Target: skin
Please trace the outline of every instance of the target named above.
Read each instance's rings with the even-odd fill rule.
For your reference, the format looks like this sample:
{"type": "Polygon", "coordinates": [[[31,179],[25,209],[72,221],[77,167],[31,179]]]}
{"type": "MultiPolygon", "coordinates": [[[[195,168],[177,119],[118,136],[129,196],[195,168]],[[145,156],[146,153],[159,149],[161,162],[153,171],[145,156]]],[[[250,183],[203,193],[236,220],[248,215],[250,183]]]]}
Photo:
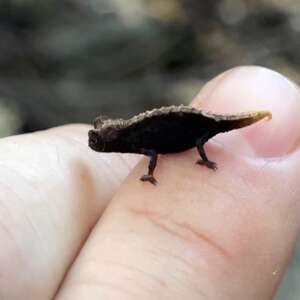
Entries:
{"type": "Polygon", "coordinates": [[[37,299],[73,300],[80,299],[226,299],[271,299],[277,289],[295,245],[300,229],[300,153],[299,146],[300,124],[299,118],[300,108],[299,89],[284,77],[272,71],[256,67],[242,67],[225,72],[206,85],[194,100],[193,105],[221,113],[233,113],[241,111],[266,109],[272,111],[273,119],[217,137],[207,143],[206,150],[219,167],[217,173],[192,163],[198,158],[197,149],[165,156],[159,160],[156,171],[160,184],[156,187],[136,179],[147,167],[148,159],[143,159],[134,167],[140,157],[132,155],[100,154],[87,148],[87,132],[90,127],[82,125],[68,126],[0,140],[0,300],[37,299]]]}

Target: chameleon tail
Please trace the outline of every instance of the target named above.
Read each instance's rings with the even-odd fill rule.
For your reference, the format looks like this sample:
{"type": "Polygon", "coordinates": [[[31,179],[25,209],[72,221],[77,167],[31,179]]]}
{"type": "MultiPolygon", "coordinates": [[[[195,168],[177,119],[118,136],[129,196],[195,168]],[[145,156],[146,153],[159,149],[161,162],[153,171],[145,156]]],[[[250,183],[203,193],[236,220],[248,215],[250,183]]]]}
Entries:
{"type": "Polygon", "coordinates": [[[271,119],[272,115],[270,111],[255,111],[257,112],[240,113],[242,114],[230,115],[226,116],[226,115],[215,116],[215,120],[220,124],[221,131],[225,132],[228,131],[248,126],[261,120],[265,118],[271,119]]]}

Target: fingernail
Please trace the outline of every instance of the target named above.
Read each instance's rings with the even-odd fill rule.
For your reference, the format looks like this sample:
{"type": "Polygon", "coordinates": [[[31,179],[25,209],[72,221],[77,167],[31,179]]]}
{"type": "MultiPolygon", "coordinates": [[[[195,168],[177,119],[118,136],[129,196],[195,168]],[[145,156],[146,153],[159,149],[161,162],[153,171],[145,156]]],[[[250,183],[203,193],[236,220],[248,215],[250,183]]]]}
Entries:
{"type": "Polygon", "coordinates": [[[243,154],[250,154],[261,157],[275,157],[284,155],[293,151],[299,146],[300,134],[300,97],[299,88],[285,77],[276,72],[265,68],[252,66],[254,67],[240,67],[230,70],[215,78],[205,86],[203,88],[193,101],[193,106],[201,109],[223,114],[232,114],[240,112],[262,110],[268,110],[272,112],[272,120],[269,121],[265,120],[250,126],[224,134],[222,138],[216,137],[223,143],[230,143],[230,145],[240,149],[243,154]]]}

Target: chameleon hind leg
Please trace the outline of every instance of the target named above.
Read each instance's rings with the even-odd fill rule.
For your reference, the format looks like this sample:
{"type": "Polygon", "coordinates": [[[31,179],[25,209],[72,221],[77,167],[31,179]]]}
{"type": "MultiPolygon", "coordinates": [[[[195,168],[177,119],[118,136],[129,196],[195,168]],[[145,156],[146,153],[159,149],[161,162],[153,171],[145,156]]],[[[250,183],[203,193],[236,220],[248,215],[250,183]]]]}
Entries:
{"type": "Polygon", "coordinates": [[[207,141],[207,137],[204,136],[196,141],[196,146],[199,154],[201,158],[196,163],[200,165],[204,165],[210,169],[215,170],[217,170],[217,164],[214,162],[209,160],[207,157],[204,147],[204,145],[207,141]]]}

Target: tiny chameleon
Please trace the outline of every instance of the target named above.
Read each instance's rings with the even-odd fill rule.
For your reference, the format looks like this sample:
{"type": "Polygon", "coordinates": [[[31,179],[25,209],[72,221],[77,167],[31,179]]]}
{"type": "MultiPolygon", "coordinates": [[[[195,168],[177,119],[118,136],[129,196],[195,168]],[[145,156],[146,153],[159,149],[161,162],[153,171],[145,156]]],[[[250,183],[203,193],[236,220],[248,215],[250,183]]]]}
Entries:
{"type": "Polygon", "coordinates": [[[269,119],[273,116],[270,111],[261,111],[247,112],[229,115],[216,114],[208,111],[201,110],[188,106],[181,105],[175,106],[163,107],[139,114],[127,120],[121,119],[110,119],[100,116],[93,121],[94,129],[89,131],[89,147],[98,152],[109,152],[132,153],[142,154],[150,157],[148,168],[148,173],[144,175],[139,179],[142,181],[147,181],[155,185],[157,181],[154,176],[154,172],[157,162],[158,154],[164,154],[180,152],[196,147],[199,153],[200,158],[196,163],[207,167],[213,170],[217,169],[216,163],[208,159],[203,145],[211,138],[220,133],[244,127],[252,124],[266,117],[269,119]]]}

